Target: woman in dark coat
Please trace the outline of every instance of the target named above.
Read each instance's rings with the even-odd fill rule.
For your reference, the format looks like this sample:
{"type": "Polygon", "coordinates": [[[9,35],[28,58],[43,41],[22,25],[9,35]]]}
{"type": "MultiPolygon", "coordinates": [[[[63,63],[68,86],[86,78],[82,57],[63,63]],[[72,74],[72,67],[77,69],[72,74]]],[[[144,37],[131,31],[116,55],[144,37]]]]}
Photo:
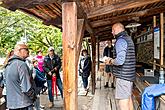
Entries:
{"type": "Polygon", "coordinates": [[[82,54],[82,56],[80,60],[79,67],[79,75],[83,76],[82,77],[83,85],[85,90],[87,91],[88,90],[87,86],[88,88],[88,78],[90,74],[91,68],[91,59],[89,55],[88,56],[88,52],[86,49],[82,50],[81,56],[82,54]]]}

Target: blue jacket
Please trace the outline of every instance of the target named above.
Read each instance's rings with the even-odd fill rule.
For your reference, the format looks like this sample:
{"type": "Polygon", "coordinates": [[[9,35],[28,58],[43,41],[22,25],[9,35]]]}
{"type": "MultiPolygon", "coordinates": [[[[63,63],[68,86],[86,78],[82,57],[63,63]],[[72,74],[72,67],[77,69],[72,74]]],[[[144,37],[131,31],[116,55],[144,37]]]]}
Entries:
{"type": "Polygon", "coordinates": [[[156,110],[155,103],[155,97],[159,96],[163,94],[165,94],[165,84],[155,84],[146,88],[145,89],[142,95],[142,97],[141,106],[142,110],[156,110]]]}
{"type": "Polygon", "coordinates": [[[46,79],[43,72],[42,72],[37,68],[34,67],[36,75],[34,79],[36,86],[37,87],[43,87],[45,82],[46,82],[46,79]]]}

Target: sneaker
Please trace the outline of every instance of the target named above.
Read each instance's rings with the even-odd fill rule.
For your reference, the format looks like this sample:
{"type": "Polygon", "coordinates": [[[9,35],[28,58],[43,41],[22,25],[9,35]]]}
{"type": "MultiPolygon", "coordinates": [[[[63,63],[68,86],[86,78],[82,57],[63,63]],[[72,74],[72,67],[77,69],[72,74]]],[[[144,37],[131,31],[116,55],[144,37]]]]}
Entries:
{"type": "Polygon", "coordinates": [[[53,102],[49,102],[49,103],[48,107],[51,108],[54,106],[53,102]]]}
{"type": "Polygon", "coordinates": [[[90,89],[88,88],[84,88],[85,91],[88,91],[90,89]]]}
{"type": "Polygon", "coordinates": [[[46,107],[42,105],[41,106],[40,104],[40,108],[43,109],[46,107]]]}
{"type": "Polygon", "coordinates": [[[103,86],[106,88],[108,88],[109,87],[107,83],[106,85],[103,86]]]}
{"type": "Polygon", "coordinates": [[[42,88],[41,93],[42,94],[44,94],[46,92],[47,88],[46,86],[42,88]]]}

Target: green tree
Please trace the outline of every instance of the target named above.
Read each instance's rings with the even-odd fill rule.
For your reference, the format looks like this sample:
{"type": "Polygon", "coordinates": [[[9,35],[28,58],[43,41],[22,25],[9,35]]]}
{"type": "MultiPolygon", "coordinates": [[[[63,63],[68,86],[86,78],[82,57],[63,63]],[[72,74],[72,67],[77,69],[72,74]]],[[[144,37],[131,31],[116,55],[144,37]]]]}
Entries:
{"type": "Polygon", "coordinates": [[[62,33],[61,33],[60,29],[57,28],[52,26],[46,26],[41,23],[43,22],[39,20],[24,13],[19,11],[13,12],[0,7],[0,54],[1,56],[6,54],[6,52],[11,50],[14,47],[17,42],[21,40],[21,38],[25,38],[27,39],[27,43],[29,46],[29,47],[33,54],[34,53],[38,50],[40,49],[44,51],[46,54],[48,46],[53,46],[56,48],[56,52],[59,54],[61,54],[61,48],[59,48],[62,44],[62,36],[61,38],[62,33]]]}

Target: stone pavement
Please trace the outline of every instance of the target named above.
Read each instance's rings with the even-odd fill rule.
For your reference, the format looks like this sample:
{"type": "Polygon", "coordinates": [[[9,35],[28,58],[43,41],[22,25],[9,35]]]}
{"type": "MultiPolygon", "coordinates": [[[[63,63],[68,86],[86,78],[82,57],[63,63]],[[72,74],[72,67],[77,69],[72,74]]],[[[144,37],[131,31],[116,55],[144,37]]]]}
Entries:
{"type": "MultiPolygon", "coordinates": [[[[78,110],[92,110],[91,107],[92,107],[93,99],[93,95],[91,93],[91,89],[90,87],[88,92],[84,91],[81,78],[80,76],[78,79],[78,110]]],[[[41,104],[41,105],[45,106],[45,110],[64,110],[64,108],[63,99],[61,97],[59,92],[58,91],[58,95],[57,100],[55,96],[54,98],[54,107],[50,109],[49,107],[48,109],[48,103],[49,103],[48,99],[48,95],[47,94],[43,95],[40,96],[41,104]]],[[[89,84],[90,86],[90,83],[89,84]]]]}

